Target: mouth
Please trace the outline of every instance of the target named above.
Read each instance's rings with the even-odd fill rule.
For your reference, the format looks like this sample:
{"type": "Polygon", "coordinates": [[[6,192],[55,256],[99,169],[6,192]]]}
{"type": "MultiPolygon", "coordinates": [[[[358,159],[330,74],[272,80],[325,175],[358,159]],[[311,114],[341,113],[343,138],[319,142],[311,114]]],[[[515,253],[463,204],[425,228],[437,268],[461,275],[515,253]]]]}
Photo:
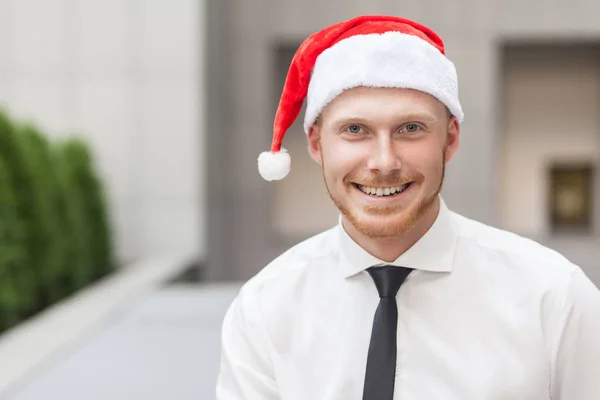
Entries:
{"type": "Polygon", "coordinates": [[[397,186],[383,187],[373,187],[352,183],[356,188],[364,193],[373,197],[392,197],[397,196],[408,189],[412,186],[414,182],[409,182],[402,185],[397,186]]]}

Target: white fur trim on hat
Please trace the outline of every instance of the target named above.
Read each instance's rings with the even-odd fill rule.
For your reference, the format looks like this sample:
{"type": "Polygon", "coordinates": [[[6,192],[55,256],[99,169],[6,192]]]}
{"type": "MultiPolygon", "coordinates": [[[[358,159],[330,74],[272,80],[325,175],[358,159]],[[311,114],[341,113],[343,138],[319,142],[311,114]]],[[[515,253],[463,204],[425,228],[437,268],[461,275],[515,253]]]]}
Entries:
{"type": "Polygon", "coordinates": [[[260,154],[258,160],[258,167],[260,175],[267,181],[280,180],[286,177],[290,170],[291,164],[291,159],[289,153],[283,148],[278,152],[266,151],[260,154]]]}
{"type": "Polygon", "coordinates": [[[452,114],[461,122],[464,117],[458,96],[458,86],[456,70],[453,63],[435,47],[417,36],[396,32],[387,32],[382,34],[355,35],[343,40],[322,52],[317,59],[312,74],[307,95],[307,107],[304,120],[304,128],[307,133],[309,128],[314,122],[325,106],[345,90],[361,86],[374,87],[385,87],[415,89],[430,94],[446,105],[452,114]]]}

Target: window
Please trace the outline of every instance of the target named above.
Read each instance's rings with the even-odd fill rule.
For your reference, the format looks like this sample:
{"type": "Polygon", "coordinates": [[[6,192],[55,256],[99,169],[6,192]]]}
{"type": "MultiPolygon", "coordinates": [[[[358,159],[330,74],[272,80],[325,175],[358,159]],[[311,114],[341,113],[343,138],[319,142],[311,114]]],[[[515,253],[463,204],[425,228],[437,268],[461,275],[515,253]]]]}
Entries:
{"type": "Polygon", "coordinates": [[[588,233],[592,230],[593,220],[593,189],[594,171],[592,165],[565,164],[555,164],[550,167],[549,173],[550,179],[550,219],[553,232],[579,232],[588,233]]]}

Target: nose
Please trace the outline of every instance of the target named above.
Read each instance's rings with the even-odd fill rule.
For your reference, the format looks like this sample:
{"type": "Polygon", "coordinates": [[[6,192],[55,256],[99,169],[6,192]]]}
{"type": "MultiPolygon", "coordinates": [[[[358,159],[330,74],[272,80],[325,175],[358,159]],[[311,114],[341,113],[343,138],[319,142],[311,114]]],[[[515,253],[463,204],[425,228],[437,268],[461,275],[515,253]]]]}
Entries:
{"type": "Polygon", "coordinates": [[[401,169],[402,165],[399,153],[393,140],[387,135],[381,135],[376,142],[374,141],[367,167],[373,171],[385,175],[392,173],[401,169]]]}

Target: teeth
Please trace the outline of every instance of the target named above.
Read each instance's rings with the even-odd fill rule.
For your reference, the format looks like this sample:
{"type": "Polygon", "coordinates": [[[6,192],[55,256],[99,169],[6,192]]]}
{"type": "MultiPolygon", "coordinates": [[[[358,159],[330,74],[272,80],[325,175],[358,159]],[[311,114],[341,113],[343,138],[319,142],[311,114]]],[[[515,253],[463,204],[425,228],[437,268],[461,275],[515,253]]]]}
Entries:
{"type": "Polygon", "coordinates": [[[391,195],[402,192],[408,187],[408,182],[407,184],[400,186],[384,188],[379,188],[369,187],[361,185],[358,185],[359,189],[365,193],[368,194],[380,197],[385,196],[391,195]]]}

